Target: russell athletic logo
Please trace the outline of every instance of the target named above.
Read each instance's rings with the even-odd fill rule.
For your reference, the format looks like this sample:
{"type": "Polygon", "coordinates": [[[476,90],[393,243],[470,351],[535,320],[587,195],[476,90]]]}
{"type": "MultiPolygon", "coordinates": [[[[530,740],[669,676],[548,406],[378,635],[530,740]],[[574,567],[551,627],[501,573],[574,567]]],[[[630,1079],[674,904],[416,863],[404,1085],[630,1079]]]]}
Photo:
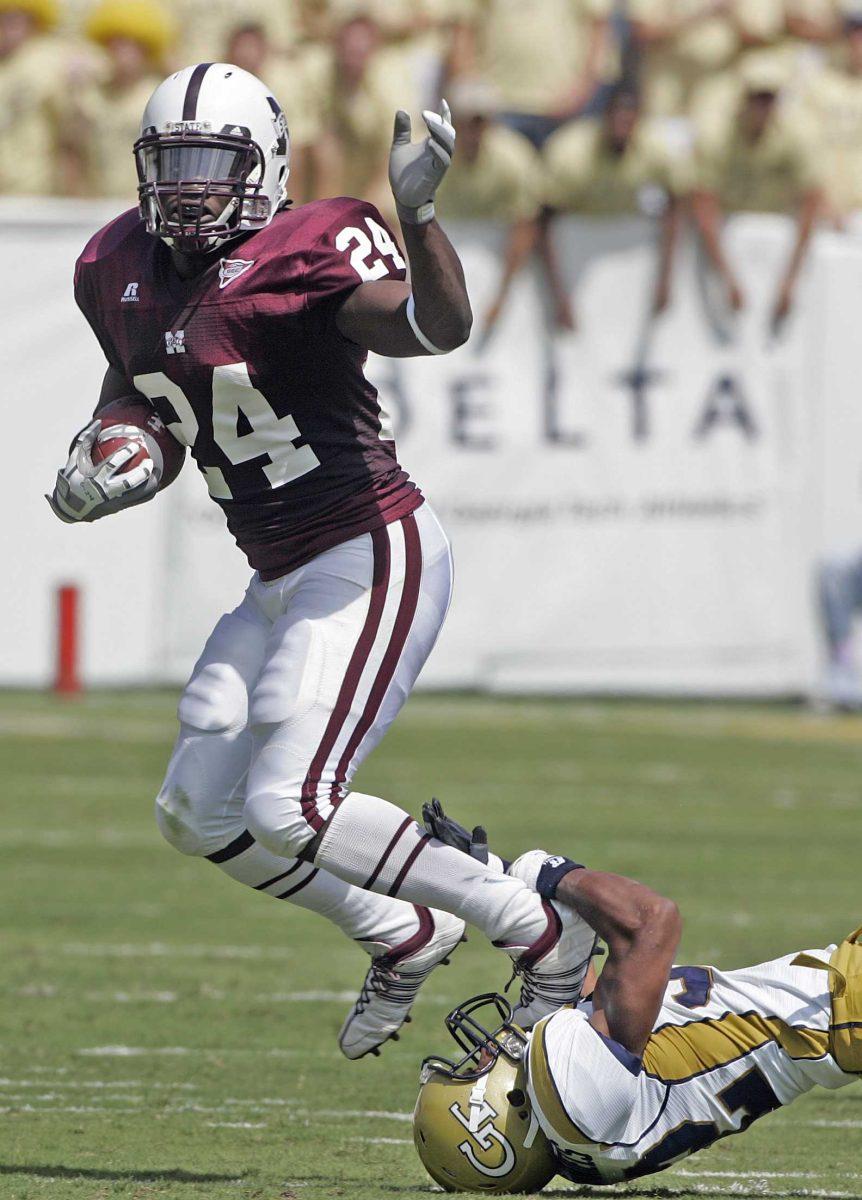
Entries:
{"type": "Polygon", "coordinates": [[[121,299],[121,303],[135,303],[139,301],[138,293],[139,283],[137,282],[130,282],[127,285],[121,299]]]}
{"type": "Polygon", "coordinates": [[[165,346],[167,354],[171,355],[178,354],[183,354],[186,352],[185,343],[185,334],[184,330],[179,330],[175,331],[165,331],[165,346]]]}
{"type": "Polygon", "coordinates": [[[219,273],[219,289],[222,290],[252,267],[255,260],[247,260],[223,258],[220,260],[219,273]]]}

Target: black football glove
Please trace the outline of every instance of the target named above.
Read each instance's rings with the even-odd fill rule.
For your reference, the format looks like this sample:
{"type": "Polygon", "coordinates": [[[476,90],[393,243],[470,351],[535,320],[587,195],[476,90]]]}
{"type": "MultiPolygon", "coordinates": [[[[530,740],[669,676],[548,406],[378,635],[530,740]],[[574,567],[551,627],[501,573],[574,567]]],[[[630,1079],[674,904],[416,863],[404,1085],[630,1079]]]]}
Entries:
{"type": "Polygon", "coordinates": [[[489,859],[489,854],[487,833],[483,827],[475,826],[471,834],[465,827],[446,815],[439,800],[435,799],[423,805],[422,813],[426,831],[431,835],[445,844],[473,857],[487,866],[489,859]]]}

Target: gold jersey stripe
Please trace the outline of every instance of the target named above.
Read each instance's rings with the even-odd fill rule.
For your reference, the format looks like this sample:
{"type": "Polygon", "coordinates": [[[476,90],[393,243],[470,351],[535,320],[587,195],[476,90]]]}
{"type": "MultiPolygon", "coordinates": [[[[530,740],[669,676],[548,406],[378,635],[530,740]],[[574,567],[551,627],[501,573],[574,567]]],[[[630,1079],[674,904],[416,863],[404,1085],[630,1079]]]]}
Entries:
{"type": "Polygon", "coordinates": [[[644,1070],[666,1082],[679,1082],[725,1065],[771,1042],[778,1044],[793,1059],[815,1059],[825,1057],[830,1051],[828,1031],[794,1027],[779,1019],[755,1013],[731,1014],[718,1018],[692,1022],[679,1026],[670,1025],[653,1034],[648,1043],[643,1058],[644,1070]]]}
{"type": "Polygon", "coordinates": [[[535,1026],[529,1049],[529,1078],[537,1107],[562,1143],[574,1145],[591,1145],[595,1144],[583,1131],[572,1122],[559,1095],[548,1064],[548,1056],[545,1040],[545,1026],[550,1018],[546,1018],[535,1026]]]}

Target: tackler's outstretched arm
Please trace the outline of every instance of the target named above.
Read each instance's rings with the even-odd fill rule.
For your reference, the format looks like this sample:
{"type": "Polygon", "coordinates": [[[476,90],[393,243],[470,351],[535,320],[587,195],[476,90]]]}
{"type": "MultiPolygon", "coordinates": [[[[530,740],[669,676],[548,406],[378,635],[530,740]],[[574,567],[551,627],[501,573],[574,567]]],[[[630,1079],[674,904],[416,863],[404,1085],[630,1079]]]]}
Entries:
{"type": "Polygon", "coordinates": [[[565,874],[555,888],[555,899],[573,907],[607,944],[608,957],[593,994],[593,1015],[590,1023],[601,1033],[613,1039],[637,1056],[641,1055],[653,1030],[681,934],[682,922],[678,908],[673,902],[634,880],[598,871],[577,868],[565,874]]]}
{"type": "Polygon", "coordinates": [[[466,342],[472,326],[472,313],[460,258],[435,217],[434,194],[450,164],[455,144],[455,133],[445,100],[440,115],[429,111],[422,113],[429,133],[422,143],[412,143],[410,117],[403,111],[397,112],[390,160],[389,175],[409,263],[409,282],[382,279],[361,283],[340,307],[336,320],[341,334],[367,349],[391,357],[407,357],[447,353],[466,342]]]}

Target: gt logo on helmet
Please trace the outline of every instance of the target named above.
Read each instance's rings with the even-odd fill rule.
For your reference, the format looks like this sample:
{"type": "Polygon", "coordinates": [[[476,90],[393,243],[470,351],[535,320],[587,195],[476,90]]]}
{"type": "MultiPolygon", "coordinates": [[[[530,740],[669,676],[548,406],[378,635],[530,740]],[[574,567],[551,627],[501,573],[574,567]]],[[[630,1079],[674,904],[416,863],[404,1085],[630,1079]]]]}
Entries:
{"type": "Polygon", "coordinates": [[[486,1152],[493,1150],[495,1143],[502,1148],[504,1155],[502,1163],[495,1167],[490,1166],[477,1156],[470,1141],[465,1141],[459,1144],[458,1148],[474,1169],[491,1178],[501,1178],[510,1173],[515,1165],[515,1152],[509,1141],[493,1124],[493,1118],[499,1114],[484,1100],[480,1107],[471,1104],[470,1115],[464,1113],[457,1102],[451,1105],[449,1111],[464,1127],[481,1149],[486,1152]]]}

